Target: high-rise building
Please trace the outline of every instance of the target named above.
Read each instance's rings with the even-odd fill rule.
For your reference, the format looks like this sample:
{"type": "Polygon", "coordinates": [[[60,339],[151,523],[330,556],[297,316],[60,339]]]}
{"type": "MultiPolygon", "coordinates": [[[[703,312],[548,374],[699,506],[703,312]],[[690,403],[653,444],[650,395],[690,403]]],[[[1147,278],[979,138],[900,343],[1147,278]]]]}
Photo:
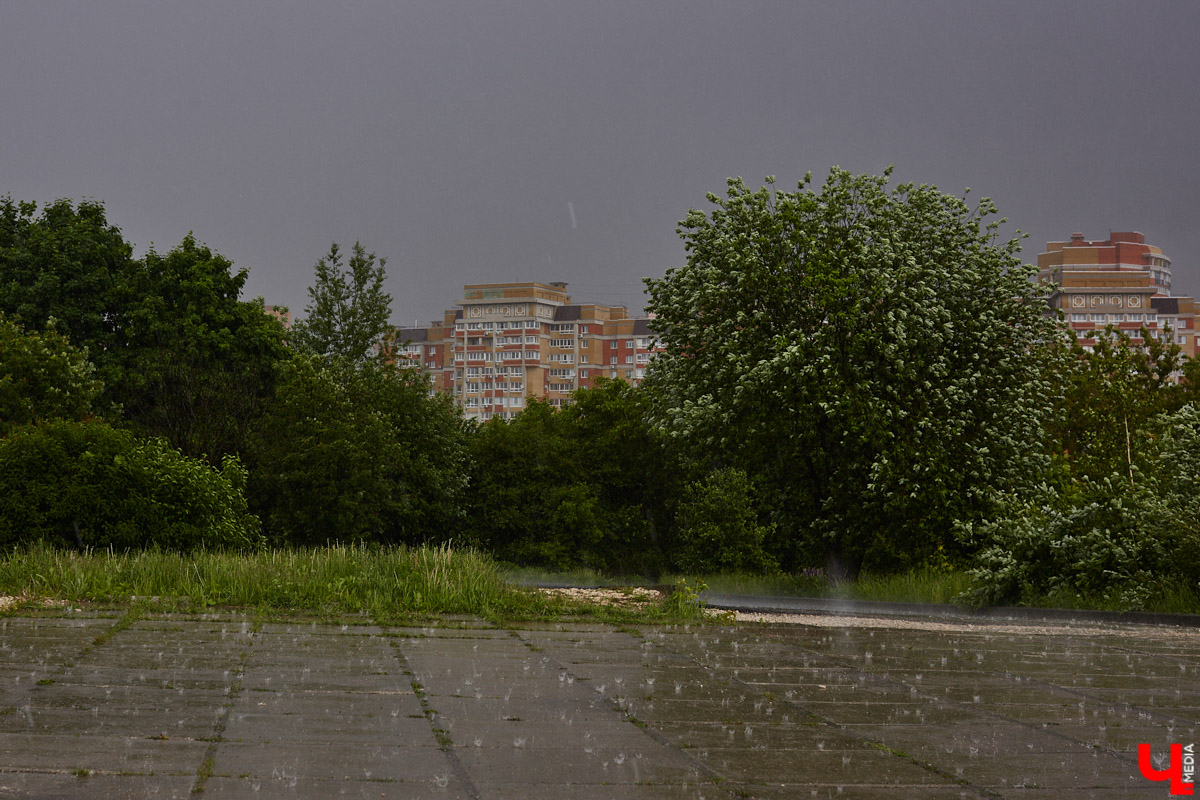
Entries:
{"type": "Polygon", "coordinates": [[[1173,296],[1171,260],[1157,247],[1146,243],[1144,235],[1137,232],[1112,232],[1106,241],[1086,241],[1081,233],[1073,233],[1069,242],[1047,242],[1047,251],[1038,255],[1039,280],[1056,283],[1058,287],[1050,301],[1053,308],[1061,312],[1065,323],[1080,335],[1082,346],[1091,347],[1097,342],[1091,332],[1101,332],[1108,324],[1128,334],[1135,344],[1144,344],[1141,331],[1144,326],[1151,336],[1177,342],[1187,357],[1196,356],[1195,301],[1193,297],[1173,296]]]}
{"type": "Polygon", "coordinates": [[[649,318],[632,318],[625,306],[572,303],[564,282],[476,284],[466,285],[459,304],[427,327],[397,328],[389,349],[396,361],[404,361],[431,376],[433,389],[451,395],[467,417],[481,419],[510,418],[523,410],[530,395],[560,407],[570,402],[572,391],[593,386],[597,377],[620,378],[636,385],[644,377],[646,366],[659,346],[649,328],[649,318]]]}

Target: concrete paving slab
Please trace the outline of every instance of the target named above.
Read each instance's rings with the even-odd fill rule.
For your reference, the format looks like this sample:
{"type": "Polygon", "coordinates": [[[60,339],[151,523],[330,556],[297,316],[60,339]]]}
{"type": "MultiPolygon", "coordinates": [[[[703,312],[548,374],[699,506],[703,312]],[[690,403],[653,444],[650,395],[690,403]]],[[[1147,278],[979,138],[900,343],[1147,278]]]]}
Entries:
{"type": "Polygon", "coordinates": [[[442,786],[437,781],[419,782],[383,780],[351,780],[301,779],[290,777],[265,778],[255,777],[235,778],[213,777],[207,781],[203,793],[191,796],[205,800],[244,800],[249,797],[258,800],[310,800],[314,798],[343,798],[363,800],[469,800],[474,797],[463,785],[448,777],[442,786]]]}
{"type": "Polygon", "coordinates": [[[468,619],[396,627],[281,619],[260,625],[238,613],[151,616],[94,644],[118,617],[63,615],[0,618],[0,795],[72,797],[204,796],[215,797],[840,797],[1060,797],[1069,789],[1095,798],[1162,795],[1164,789],[1137,776],[1136,744],[1200,740],[1200,632],[1125,625],[1084,636],[1068,629],[992,628],[886,629],[878,620],[817,625],[671,626],[618,630],[596,623],[526,623],[503,629],[468,619]]]}
{"type": "Polygon", "coordinates": [[[111,775],[96,773],[85,776],[59,773],[0,772],[0,799],[41,800],[170,800],[184,800],[190,797],[194,779],[190,776],[148,775],[111,775]]]}

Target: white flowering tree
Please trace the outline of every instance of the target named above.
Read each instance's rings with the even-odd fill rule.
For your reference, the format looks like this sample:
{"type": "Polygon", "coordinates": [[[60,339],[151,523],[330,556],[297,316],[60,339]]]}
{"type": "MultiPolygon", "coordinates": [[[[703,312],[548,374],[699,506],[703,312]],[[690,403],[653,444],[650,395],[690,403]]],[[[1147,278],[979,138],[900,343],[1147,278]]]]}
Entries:
{"type": "Polygon", "coordinates": [[[884,568],[919,563],[955,546],[954,523],[986,515],[995,490],[1008,491],[1039,478],[1045,462],[1040,434],[1053,389],[1039,367],[1041,345],[1054,335],[1042,288],[1029,281],[1033,269],[1020,264],[1018,240],[998,241],[994,204],[984,198],[974,207],[933,187],[905,184],[888,191],[889,176],[855,176],[836,167],[818,191],[807,176],[794,192],[777,191],[771,178],[763,188],[750,189],[740,179],[730,180],[725,197],[710,194],[711,212],[691,211],[680,228],[688,263],[647,284],[654,324],[667,352],[653,364],[647,386],[654,396],[654,420],[674,441],[713,466],[737,466],[755,478],[777,532],[776,548],[785,565],[800,566],[822,559],[834,577],[856,575],[861,567],[884,568]]]}

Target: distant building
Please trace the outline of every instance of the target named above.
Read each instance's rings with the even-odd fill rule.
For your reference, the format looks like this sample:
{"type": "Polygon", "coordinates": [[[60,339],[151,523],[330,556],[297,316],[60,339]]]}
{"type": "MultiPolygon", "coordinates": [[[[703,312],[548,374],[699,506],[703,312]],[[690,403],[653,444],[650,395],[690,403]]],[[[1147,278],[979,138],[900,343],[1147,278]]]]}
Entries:
{"type": "Polygon", "coordinates": [[[1047,242],[1047,252],[1038,255],[1039,280],[1056,283],[1058,287],[1050,299],[1052,307],[1062,313],[1065,323],[1080,335],[1083,347],[1095,346],[1096,340],[1090,333],[1103,331],[1110,324],[1128,334],[1135,344],[1143,344],[1141,330],[1144,325],[1150,335],[1178,343],[1186,357],[1194,357],[1196,352],[1195,301],[1193,297],[1173,296],[1171,260],[1157,247],[1146,243],[1144,235],[1137,232],[1112,232],[1106,241],[1086,241],[1081,233],[1073,233],[1069,242],[1047,242]]]}
{"type": "Polygon", "coordinates": [[[531,395],[558,407],[569,403],[572,391],[593,386],[597,377],[620,378],[634,384],[640,383],[652,355],[660,349],[649,327],[649,318],[632,318],[626,307],[572,303],[564,282],[475,284],[465,286],[462,300],[427,327],[397,328],[389,347],[393,360],[406,363],[431,376],[434,390],[451,395],[467,417],[480,419],[511,418],[523,409],[531,395]]]}
{"type": "Polygon", "coordinates": [[[290,329],[292,322],[292,312],[286,306],[268,305],[264,304],[264,312],[275,317],[281,321],[286,329],[290,329]]]}

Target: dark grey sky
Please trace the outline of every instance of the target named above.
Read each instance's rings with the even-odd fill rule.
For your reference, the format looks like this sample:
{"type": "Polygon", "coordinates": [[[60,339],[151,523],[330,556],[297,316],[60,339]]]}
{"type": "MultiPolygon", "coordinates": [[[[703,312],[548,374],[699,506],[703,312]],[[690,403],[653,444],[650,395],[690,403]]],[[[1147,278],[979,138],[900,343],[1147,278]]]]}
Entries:
{"type": "Polygon", "coordinates": [[[1196,223],[1200,153],[1200,2],[1115,2],[776,2],[512,2],[170,3],[154,2],[4,3],[0,6],[0,194],[42,202],[61,197],[100,199],[137,250],[175,246],[188,231],[250,272],[249,292],[302,311],[314,263],[335,239],[386,255],[396,323],[432,320],[459,297],[464,282],[567,280],[575,299],[641,305],[641,280],[684,261],[675,223],[734,175],[757,185],[770,173],[790,187],[808,170],[820,181],[832,165],[873,174],[894,163],[895,177],[993,197],[1004,215],[1027,233],[1026,259],[1075,230],[1102,239],[1112,230],[1138,229],[1174,259],[1177,291],[1200,293],[1200,227],[1196,223]]]}

